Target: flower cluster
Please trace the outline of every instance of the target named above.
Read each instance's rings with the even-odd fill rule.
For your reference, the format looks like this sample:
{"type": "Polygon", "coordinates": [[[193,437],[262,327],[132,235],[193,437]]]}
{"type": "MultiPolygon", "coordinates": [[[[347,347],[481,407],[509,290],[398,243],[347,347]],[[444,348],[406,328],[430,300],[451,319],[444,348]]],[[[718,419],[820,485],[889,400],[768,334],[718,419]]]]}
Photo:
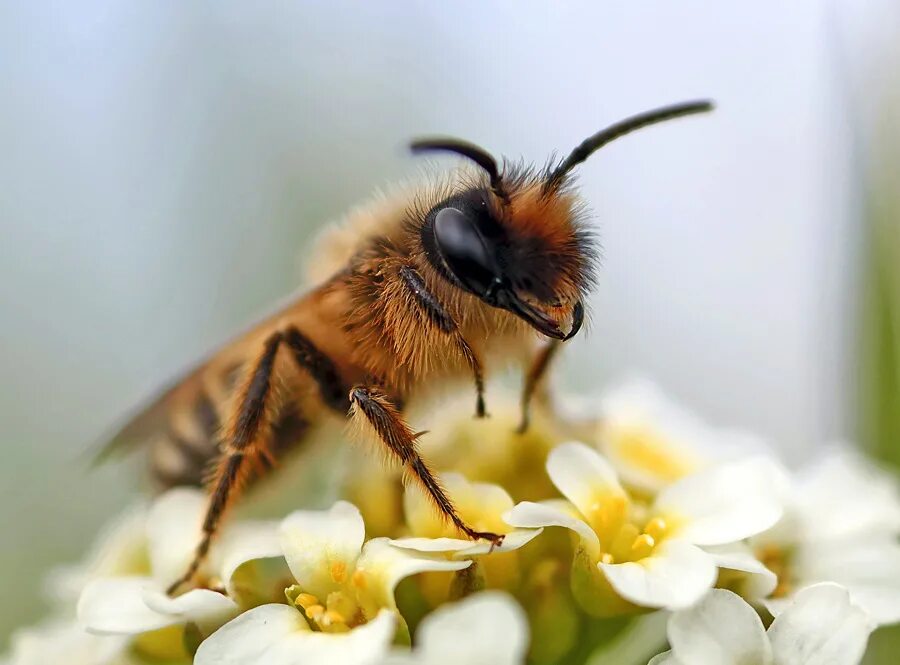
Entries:
{"type": "Polygon", "coordinates": [[[216,541],[193,589],[172,598],[164,590],[189,562],[206,505],[200,490],[178,489],[129,510],[109,527],[84,563],[50,576],[54,613],[46,623],[16,633],[8,661],[14,665],[53,662],[81,665],[200,664],[408,664],[623,663],[627,664],[858,663],[873,628],[900,621],[900,498],[894,479],[846,447],[829,450],[812,466],[792,474],[751,435],[709,427],[669,401],[648,381],[632,381],[597,399],[560,399],[566,415],[541,407],[526,434],[515,434],[516,409],[495,400],[491,419],[479,420],[450,407],[431,415],[430,436],[422,438],[423,452],[441,471],[441,479],[463,519],[476,529],[506,534],[501,547],[463,539],[398,472],[359,460],[341,481],[341,499],[325,510],[295,510],[279,521],[233,520],[216,541]]]}

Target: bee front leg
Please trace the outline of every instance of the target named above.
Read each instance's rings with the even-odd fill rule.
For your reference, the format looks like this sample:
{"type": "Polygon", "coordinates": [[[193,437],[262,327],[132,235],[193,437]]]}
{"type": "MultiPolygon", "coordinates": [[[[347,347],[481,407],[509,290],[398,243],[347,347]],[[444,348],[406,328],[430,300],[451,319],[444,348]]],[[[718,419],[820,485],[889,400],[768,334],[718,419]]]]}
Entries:
{"type": "Polygon", "coordinates": [[[502,544],[503,535],[487,532],[476,531],[464,522],[457,512],[453,504],[428,466],[417,450],[416,436],[386,395],[375,387],[354,387],[350,392],[351,419],[364,428],[373,432],[379,441],[402,463],[405,473],[417,481],[432,501],[439,512],[453,523],[455,527],[471,539],[482,539],[490,541],[494,546],[502,544]]]}
{"type": "Polygon", "coordinates": [[[521,398],[521,420],[515,432],[522,434],[526,432],[530,423],[530,412],[531,404],[539,386],[560,346],[560,341],[553,339],[543,346],[534,358],[527,372],[521,398]]]}
{"type": "Polygon", "coordinates": [[[487,416],[484,395],[484,379],[482,365],[477,355],[460,331],[458,326],[450,314],[433,293],[428,290],[421,274],[414,268],[410,266],[404,266],[399,269],[399,276],[404,286],[413,297],[420,311],[424,316],[428,325],[434,326],[444,334],[450,337],[472,372],[476,389],[476,417],[483,418],[487,416]]]}

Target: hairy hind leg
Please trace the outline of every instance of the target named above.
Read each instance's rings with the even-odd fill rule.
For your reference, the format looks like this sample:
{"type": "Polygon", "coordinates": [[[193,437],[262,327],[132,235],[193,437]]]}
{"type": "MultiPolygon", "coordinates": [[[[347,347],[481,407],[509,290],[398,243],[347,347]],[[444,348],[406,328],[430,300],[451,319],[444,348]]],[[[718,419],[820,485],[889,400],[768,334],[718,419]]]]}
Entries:
{"type": "Polygon", "coordinates": [[[387,397],[378,388],[364,387],[357,387],[350,390],[351,418],[373,431],[389,452],[402,462],[405,471],[415,478],[433,501],[439,512],[454,524],[454,526],[470,538],[488,540],[494,545],[500,545],[504,536],[494,533],[476,531],[466,524],[458,514],[450,499],[417,450],[416,436],[387,397]]]}
{"type": "Polygon", "coordinates": [[[268,446],[275,408],[272,382],[277,352],[285,336],[280,332],[275,332],[266,339],[262,349],[238,390],[223,437],[223,448],[210,483],[210,497],[202,528],[202,535],[192,560],[185,573],[170,585],[167,592],[172,595],[184,584],[192,580],[205,559],[226,510],[235,500],[250,471],[264,467],[260,462],[271,463],[268,446]]]}

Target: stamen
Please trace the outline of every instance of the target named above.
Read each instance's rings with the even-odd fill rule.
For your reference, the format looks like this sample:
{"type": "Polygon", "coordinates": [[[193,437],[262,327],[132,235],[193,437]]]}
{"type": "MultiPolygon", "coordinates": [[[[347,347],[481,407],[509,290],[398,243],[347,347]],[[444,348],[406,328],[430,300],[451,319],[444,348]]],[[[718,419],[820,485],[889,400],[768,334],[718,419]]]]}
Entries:
{"type": "Polygon", "coordinates": [[[653,538],[657,542],[664,536],[667,530],[668,526],[665,520],[660,517],[654,517],[644,526],[644,532],[653,538]]]}
{"type": "Polygon", "coordinates": [[[655,546],[655,539],[650,535],[645,533],[637,536],[631,546],[631,556],[633,560],[639,560],[647,557],[651,555],[655,546]]]}
{"type": "Polygon", "coordinates": [[[324,614],[320,620],[327,625],[341,623],[346,623],[344,617],[339,613],[333,610],[326,610],[324,614]]]}
{"type": "Polygon", "coordinates": [[[367,586],[367,582],[366,577],[362,570],[356,569],[352,575],[351,581],[354,586],[359,589],[363,589],[367,586]]]}
{"type": "Polygon", "coordinates": [[[612,564],[616,562],[612,554],[606,552],[601,555],[600,562],[606,564],[612,564]]]}
{"type": "Polygon", "coordinates": [[[318,622],[318,618],[324,614],[325,609],[321,604],[316,604],[304,609],[308,618],[318,622]]]}
{"type": "Polygon", "coordinates": [[[306,593],[301,593],[295,598],[295,603],[300,606],[305,610],[307,610],[311,607],[319,604],[318,598],[312,594],[306,593]]]}

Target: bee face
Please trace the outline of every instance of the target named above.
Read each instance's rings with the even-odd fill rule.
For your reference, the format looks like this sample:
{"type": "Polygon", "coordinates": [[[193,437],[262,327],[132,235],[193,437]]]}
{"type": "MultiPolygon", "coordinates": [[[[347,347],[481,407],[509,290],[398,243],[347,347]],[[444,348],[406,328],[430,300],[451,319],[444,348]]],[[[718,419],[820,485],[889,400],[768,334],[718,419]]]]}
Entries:
{"type": "Polygon", "coordinates": [[[590,234],[580,228],[574,197],[566,191],[571,171],[604,145],[637,129],[682,116],[706,112],[713,107],[709,101],[702,100],[668,106],[628,118],[588,137],[554,168],[539,176],[526,173],[502,173],[495,159],[483,149],[471,143],[450,138],[420,139],[411,144],[412,152],[441,151],[454,153],[478,164],[486,177],[485,186],[467,190],[444,200],[429,211],[422,227],[422,243],[429,261],[446,279],[490,305],[513,313],[547,336],[565,340],[575,335],[581,327],[584,313],[580,298],[591,282],[594,253],[590,234]],[[558,321],[547,311],[567,310],[572,322],[569,333],[563,332],[558,321]]]}
{"type": "Polygon", "coordinates": [[[545,336],[566,340],[577,333],[583,319],[583,310],[579,298],[584,289],[591,252],[588,234],[578,229],[569,209],[565,219],[556,219],[559,211],[553,210],[553,223],[547,224],[543,216],[553,208],[552,203],[539,196],[530,201],[528,195],[514,191],[501,198],[487,188],[464,191],[441,202],[429,211],[422,227],[422,239],[429,261],[445,279],[482,300],[485,304],[512,312],[545,336]],[[547,310],[567,311],[571,321],[571,329],[565,333],[556,319],[547,310]]]}

